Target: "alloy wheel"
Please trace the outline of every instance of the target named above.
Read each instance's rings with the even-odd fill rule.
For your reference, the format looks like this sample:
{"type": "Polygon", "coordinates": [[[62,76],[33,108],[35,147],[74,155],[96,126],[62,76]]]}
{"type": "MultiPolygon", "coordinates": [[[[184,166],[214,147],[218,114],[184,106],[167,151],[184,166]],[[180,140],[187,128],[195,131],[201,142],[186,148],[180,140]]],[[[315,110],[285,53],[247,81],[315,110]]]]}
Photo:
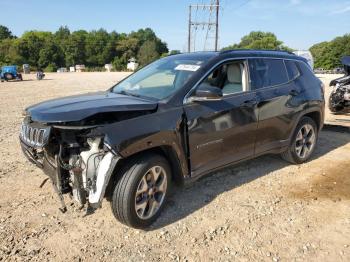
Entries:
{"type": "Polygon", "coordinates": [[[316,136],[315,131],[312,125],[308,124],[304,124],[300,129],[296,137],[295,146],[295,151],[299,158],[304,159],[308,157],[311,153],[315,145],[316,140],[316,136]]]}
{"type": "Polygon", "coordinates": [[[166,194],[167,186],[167,176],[166,172],[164,168],[160,166],[154,166],[147,171],[143,176],[140,181],[138,185],[135,197],[135,209],[137,216],[141,219],[145,220],[150,218],[154,216],[157,212],[163,203],[166,194]]]}

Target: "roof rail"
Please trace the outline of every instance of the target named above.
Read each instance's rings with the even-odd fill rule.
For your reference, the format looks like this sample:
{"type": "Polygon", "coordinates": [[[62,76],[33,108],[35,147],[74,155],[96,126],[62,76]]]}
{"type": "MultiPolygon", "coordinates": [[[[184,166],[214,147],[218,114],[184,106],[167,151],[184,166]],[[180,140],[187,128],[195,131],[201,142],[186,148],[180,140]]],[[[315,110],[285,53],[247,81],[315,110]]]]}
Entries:
{"type": "Polygon", "coordinates": [[[289,51],[284,50],[280,50],[274,49],[276,50],[270,49],[228,49],[230,50],[226,50],[220,51],[220,54],[231,53],[229,52],[238,51],[258,51],[262,52],[266,51],[271,52],[278,52],[287,53],[292,55],[296,55],[294,53],[289,51]]]}

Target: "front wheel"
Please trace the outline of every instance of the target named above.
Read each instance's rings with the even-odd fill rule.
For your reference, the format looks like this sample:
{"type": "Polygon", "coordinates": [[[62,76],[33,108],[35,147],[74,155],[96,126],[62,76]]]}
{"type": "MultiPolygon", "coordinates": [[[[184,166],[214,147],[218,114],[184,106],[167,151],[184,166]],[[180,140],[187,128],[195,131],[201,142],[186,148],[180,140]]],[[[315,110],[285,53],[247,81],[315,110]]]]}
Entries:
{"type": "Polygon", "coordinates": [[[151,154],[141,157],[135,158],[128,163],[121,171],[119,175],[121,175],[116,185],[113,193],[111,205],[114,216],[121,222],[129,226],[136,228],[144,228],[149,226],[156,220],[165,204],[168,194],[171,181],[171,173],[169,165],[166,159],[159,155],[151,154]]]}
{"type": "Polygon", "coordinates": [[[311,156],[316,146],[318,135],[317,127],[315,122],[312,118],[308,117],[303,117],[298,124],[293,134],[291,142],[289,148],[284,152],[281,155],[283,159],[294,164],[300,164],[306,162],[311,156]]]}

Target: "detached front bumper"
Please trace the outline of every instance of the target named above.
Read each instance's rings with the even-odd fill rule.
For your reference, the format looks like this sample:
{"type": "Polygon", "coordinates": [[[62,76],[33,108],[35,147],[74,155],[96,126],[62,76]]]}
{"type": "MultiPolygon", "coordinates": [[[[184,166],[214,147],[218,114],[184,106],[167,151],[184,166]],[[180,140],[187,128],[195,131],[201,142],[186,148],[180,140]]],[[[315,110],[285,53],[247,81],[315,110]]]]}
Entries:
{"type": "Polygon", "coordinates": [[[27,159],[38,167],[42,169],[43,169],[43,154],[42,152],[38,153],[38,151],[32,147],[29,146],[20,139],[20,143],[22,151],[27,159]]]}

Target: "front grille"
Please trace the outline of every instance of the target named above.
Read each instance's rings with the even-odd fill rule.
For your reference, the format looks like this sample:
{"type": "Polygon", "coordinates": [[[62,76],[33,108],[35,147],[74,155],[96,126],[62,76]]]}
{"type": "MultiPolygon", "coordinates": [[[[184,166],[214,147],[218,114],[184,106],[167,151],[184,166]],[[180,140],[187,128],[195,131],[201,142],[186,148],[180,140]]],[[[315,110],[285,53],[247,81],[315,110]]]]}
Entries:
{"type": "Polygon", "coordinates": [[[20,137],[23,142],[30,146],[37,148],[43,147],[46,143],[49,133],[49,128],[47,128],[33,127],[25,123],[23,123],[21,128],[20,137]]]}

